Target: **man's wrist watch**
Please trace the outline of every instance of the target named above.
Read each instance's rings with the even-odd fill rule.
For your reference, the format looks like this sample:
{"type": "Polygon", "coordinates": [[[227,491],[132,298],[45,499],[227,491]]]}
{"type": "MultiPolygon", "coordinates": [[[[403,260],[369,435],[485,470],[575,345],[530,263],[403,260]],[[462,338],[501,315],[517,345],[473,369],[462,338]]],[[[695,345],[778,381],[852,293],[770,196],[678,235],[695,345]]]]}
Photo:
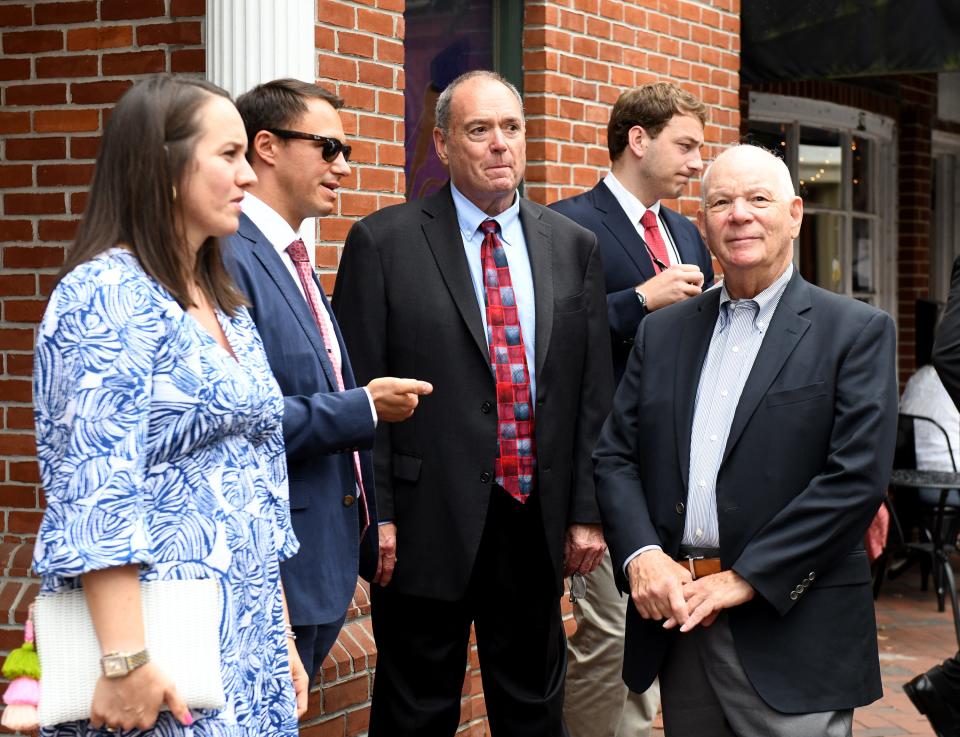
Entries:
{"type": "Polygon", "coordinates": [[[143,666],[150,662],[150,658],[147,648],[135,653],[127,653],[113,652],[104,654],[101,658],[101,667],[103,674],[106,678],[120,678],[126,676],[134,670],[143,666]]]}
{"type": "Polygon", "coordinates": [[[647,300],[645,294],[638,289],[635,289],[635,292],[642,308],[647,310],[647,300]]]}

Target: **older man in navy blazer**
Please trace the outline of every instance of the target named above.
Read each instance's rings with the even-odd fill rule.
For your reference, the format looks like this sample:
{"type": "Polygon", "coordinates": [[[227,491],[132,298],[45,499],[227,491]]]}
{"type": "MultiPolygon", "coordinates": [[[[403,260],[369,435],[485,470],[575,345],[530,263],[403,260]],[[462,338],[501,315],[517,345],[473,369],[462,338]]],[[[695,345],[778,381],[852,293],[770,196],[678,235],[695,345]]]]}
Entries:
{"type": "Polygon", "coordinates": [[[377,421],[400,421],[412,415],[420,395],[430,393],[431,385],[411,379],[377,378],[358,389],[341,334],[316,275],[308,251],[297,232],[305,219],[325,215],[333,210],[340,181],[350,174],[349,153],[338,111],[343,101],[316,85],[284,78],[255,87],[236,100],[248,133],[248,157],[259,181],[246,192],[238,234],[231,237],[224,256],[227,267],[250,302],[250,309],[285,400],[283,424],[289,470],[291,517],[301,545],[299,554],[282,565],[281,572],[297,647],[312,682],[319,667],[337,637],[356,586],[358,570],[365,578],[376,579],[379,559],[374,487],[370,454],[377,421]]]}
{"type": "Polygon", "coordinates": [[[891,467],[897,419],[894,324],[888,313],[806,283],[793,264],[793,242],[799,232],[804,208],[784,163],[760,148],[743,145],[722,153],[705,173],[699,228],[726,275],[723,286],[644,318],[595,453],[598,499],[619,585],[630,595],[623,674],[630,688],[641,691],[660,673],[666,735],[673,737],[733,737],[737,735],[850,737],[853,710],[882,696],[869,566],[862,538],[883,498],[891,467]]]}

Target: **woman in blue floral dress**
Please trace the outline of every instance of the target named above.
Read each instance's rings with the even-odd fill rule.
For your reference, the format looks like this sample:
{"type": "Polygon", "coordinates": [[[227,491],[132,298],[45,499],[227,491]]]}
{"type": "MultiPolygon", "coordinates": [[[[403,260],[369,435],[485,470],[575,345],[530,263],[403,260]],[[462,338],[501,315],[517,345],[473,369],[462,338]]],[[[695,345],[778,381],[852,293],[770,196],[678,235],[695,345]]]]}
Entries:
{"type": "Polygon", "coordinates": [[[238,113],[222,90],[199,80],[159,77],[135,86],[118,102],[105,131],[84,218],[37,335],[34,389],[38,457],[47,504],[33,560],[46,592],[82,587],[103,652],[129,656],[125,676],[98,679],[89,720],[42,730],[45,735],[91,735],[117,731],[163,735],[293,736],[306,705],[306,675],[290,639],[278,563],[296,552],[298,544],[290,526],[281,424],[283,403],[251,319],[221,264],[218,238],[237,230],[243,191],[256,178],[244,158],[246,135],[238,113]],[[139,582],[183,578],[218,578],[223,605],[220,642],[226,706],[218,710],[190,710],[155,663],[139,665],[144,647],[139,582]]]}

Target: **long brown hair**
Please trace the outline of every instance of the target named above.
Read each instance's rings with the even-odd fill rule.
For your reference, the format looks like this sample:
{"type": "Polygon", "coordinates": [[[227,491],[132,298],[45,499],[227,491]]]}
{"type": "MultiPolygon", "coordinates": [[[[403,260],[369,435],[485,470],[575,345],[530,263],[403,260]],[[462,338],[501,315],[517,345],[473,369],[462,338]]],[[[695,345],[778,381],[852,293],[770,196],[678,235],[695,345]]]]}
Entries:
{"type": "Polygon", "coordinates": [[[160,75],[135,84],[117,103],[106,126],[97,159],[87,205],[76,236],[58,278],[113,246],[125,245],[133,251],[145,272],[164,286],[184,309],[193,305],[188,285],[195,279],[209,300],[231,317],[246,302],[223,266],[219,239],[209,236],[197,252],[195,263],[189,264],[192,256],[180,225],[177,189],[193,156],[200,128],[200,109],[214,95],[230,98],[223,89],[204,80],[160,75]]]}

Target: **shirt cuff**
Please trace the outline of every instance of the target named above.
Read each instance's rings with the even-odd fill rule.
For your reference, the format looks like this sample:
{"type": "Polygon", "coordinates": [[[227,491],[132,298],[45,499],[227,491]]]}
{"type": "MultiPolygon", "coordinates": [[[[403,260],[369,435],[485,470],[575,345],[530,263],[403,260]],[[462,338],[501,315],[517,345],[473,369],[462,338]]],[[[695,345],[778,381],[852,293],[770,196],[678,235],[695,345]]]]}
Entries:
{"type": "Polygon", "coordinates": [[[378,417],[372,395],[369,389],[365,386],[361,387],[366,394],[369,403],[375,429],[377,427],[378,417]]]}
{"type": "Polygon", "coordinates": [[[627,575],[627,568],[630,562],[641,554],[651,550],[658,550],[662,551],[662,547],[659,545],[648,545],[640,548],[626,558],[622,568],[625,576],[627,575]]]}
{"type": "Polygon", "coordinates": [[[381,526],[387,524],[392,524],[394,520],[379,520],[378,522],[378,526],[381,526]]]}

